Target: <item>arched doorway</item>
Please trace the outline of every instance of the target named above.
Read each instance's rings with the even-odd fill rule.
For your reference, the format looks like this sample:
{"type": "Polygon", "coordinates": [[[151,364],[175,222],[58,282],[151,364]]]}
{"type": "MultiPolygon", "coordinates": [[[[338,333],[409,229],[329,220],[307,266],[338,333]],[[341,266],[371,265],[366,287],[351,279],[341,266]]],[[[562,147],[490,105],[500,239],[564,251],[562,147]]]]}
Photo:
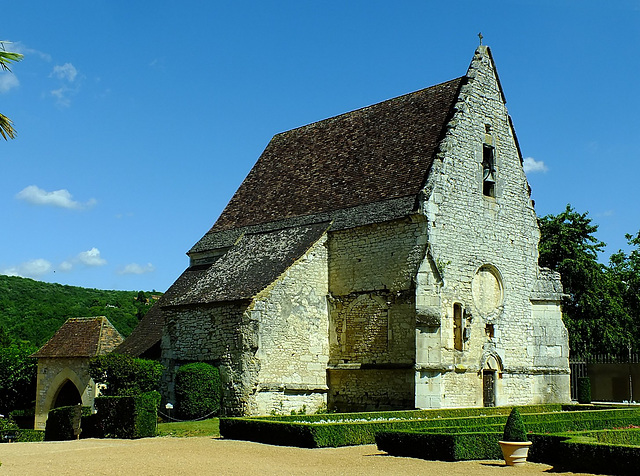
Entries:
{"type": "Polygon", "coordinates": [[[70,380],[66,380],[61,386],[56,395],[52,408],[56,408],[64,406],[71,406],[79,404],[82,404],[81,396],[77,388],[74,383],[70,380]]]}
{"type": "Polygon", "coordinates": [[[501,368],[500,362],[498,357],[494,355],[487,355],[484,363],[482,372],[483,390],[483,407],[493,407],[497,405],[497,380],[498,374],[501,368]]]}

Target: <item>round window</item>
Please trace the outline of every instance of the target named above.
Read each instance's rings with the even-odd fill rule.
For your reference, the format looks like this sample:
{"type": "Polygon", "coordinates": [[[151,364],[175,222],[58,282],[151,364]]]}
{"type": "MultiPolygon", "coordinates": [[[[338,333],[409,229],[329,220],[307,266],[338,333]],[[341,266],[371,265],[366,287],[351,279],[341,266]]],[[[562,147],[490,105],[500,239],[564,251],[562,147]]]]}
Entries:
{"type": "Polygon", "coordinates": [[[481,314],[487,315],[493,311],[501,305],[503,301],[503,287],[501,278],[497,269],[490,265],[483,265],[478,270],[472,281],[472,291],[474,304],[481,314]]]}

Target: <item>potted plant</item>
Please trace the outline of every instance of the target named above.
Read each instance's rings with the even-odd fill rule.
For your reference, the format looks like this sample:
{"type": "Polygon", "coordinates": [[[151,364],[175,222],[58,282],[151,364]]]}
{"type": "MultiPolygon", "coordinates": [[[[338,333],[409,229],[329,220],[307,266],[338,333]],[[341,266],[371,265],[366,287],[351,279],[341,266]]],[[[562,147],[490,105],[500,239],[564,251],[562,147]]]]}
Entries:
{"type": "Polygon", "coordinates": [[[520,465],[525,464],[529,448],[532,443],[528,440],[526,430],[521,416],[518,410],[514,406],[508,418],[504,429],[503,440],[499,441],[505,461],[507,465],[520,465]]]}

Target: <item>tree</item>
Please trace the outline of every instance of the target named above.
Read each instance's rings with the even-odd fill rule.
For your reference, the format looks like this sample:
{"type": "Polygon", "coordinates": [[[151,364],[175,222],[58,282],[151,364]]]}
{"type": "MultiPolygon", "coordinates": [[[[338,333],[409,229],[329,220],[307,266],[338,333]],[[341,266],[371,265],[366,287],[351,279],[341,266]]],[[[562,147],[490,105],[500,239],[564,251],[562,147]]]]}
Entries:
{"type": "Polygon", "coordinates": [[[91,358],[89,365],[89,373],[96,384],[107,386],[100,392],[105,396],[132,396],[157,390],[160,384],[163,368],[159,362],[136,358],[122,354],[112,353],[91,358]]]}
{"type": "Polygon", "coordinates": [[[139,302],[145,304],[147,303],[147,298],[145,293],[143,292],[145,291],[139,291],[136,300],[139,302]]]}
{"type": "Polygon", "coordinates": [[[639,347],[640,341],[640,327],[633,325],[634,320],[640,317],[640,230],[635,235],[627,234],[626,239],[632,250],[627,254],[621,250],[611,255],[608,270],[613,279],[618,283],[619,291],[622,297],[623,305],[628,317],[630,333],[630,341],[635,344],[636,351],[639,347]]]}
{"type": "Polygon", "coordinates": [[[8,415],[10,411],[18,409],[26,409],[32,407],[36,396],[37,366],[36,359],[29,356],[37,351],[37,347],[25,342],[15,342],[0,348],[0,414],[8,415]]]}
{"type": "Polygon", "coordinates": [[[586,356],[599,353],[616,353],[627,346],[632,326],[628,314],[625,309],[618,276],[598,261],[598,256],[606,244],[596,238],[597,225],[593,224],[587,213],[579,214],[568,204],[564,212],[557,215],[547,215],[539,220],[541,235],[539,250],[539,264],[560,272],[566,296],[563,302],[563,319],[568,330],[572,355],[586,356]]]}
{"type": "MultiPolygon", "coordinates": [[[[0,70],[11,72],[9,65],[14,62],[22,61],[23,55],[18,53],[6,51],[5,48],[5,42],[0,41],[0,70]]],[[[0,113],[0,133],[6,141],[9,138],[15,138],[15,131],[13,127],[12,122],[9,118],[0,113]]]]}

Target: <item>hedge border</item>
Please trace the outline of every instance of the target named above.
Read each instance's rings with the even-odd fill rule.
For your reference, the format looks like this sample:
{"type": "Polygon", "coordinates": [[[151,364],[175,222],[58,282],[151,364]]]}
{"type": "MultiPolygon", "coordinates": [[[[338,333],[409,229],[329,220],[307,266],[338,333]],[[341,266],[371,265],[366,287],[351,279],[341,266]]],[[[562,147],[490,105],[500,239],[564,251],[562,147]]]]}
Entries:
{"type": "MultiPolygon", "coordinates": [[[[442,418],[442,413],[432,413],[432,418],[413,419],[399,418],[391,421],[382,419],[392,415],[397,418],[401,412],[387,412],[363,414],[346,414],[334,415],[332,419],[322,418],[324,415],[311,418],[302,416],[276,417],[220,418],[220,433],[224,438],[246,440],[278,445],[308,447],[334,447],[375,443],[375,434],[384,431],[405,430],[445,434],[445,428],[460,427],[456,433],[475,432],[479,429],[501,432],[512,407],[500,407],[500,414],[484,415],[485,408],[458,409],[458,413],[468,416],[442,418]],[[362,418],[379,418],[366,421],[352,421],[355,416],[362,418]],[[468,415],[476,412],[476,416],[468,415]]],[[[532,413],[528,410],[541,408],[540,407],[520,407],[526,425],[530,431],[545,432],[610,428],[630,425],[640,421],[640,409],[590,410],[577,411],[576,406],[571,406],[568,411],[553,411],[546,413],[532,413]]],[[[406,415],[416,415],[416,412],[402,412],[406,415]]]]}
{"type": "Polygon", "coordinates": [[[577,433],[564,433],[548,435],[533,434],[531,439],[533,443],[530,452],[529,461],[550,464],[556,469],[577,472],[599,473],[611,475],[636,475],[640,462],[640,446],[618,445],[595,442],[586,440],[588,432],[581,432],[577,433]]]}
{"type": "Polygon", "coordinates": [[[90,407],[78,405],[66,406],[55,408],[49,411],[44,432],[44,441],[58,441],[71,440],[79,438],[82,431],[81,424],[82,417],[91,414],[90,407]],[[77,423],[77,428],[74,428],[74,423],[77,423]]]}
{"type": "Polygon", "coordinates": [[[401,456],[412,457],[430,460],[452,461],[473,460],[493,460],[503,457],[498,443],[502,436],[502,432],[476,432],[438,433],[399,431],[391,432],[381,432],[376,435],[376,443],[379,450],[384,451],[393,456],[401,456]]]}
{"type": "Polygon", "coordinates": [[[112,396],[96,397],[95,402],[96,414],[89,417],[83,422],[90,430],[91,436],[102,438],[118,438],[131,439],[157,436],[157,408],[160,402],[160,393],[153,391],[134,396],[112,396]]]}
{"type": "Polygon", "coordinates": [[[0,431],[0,443],[12,441],[10,442],[37,442],[44,441],[44,430],[24,429],[16,429],[14,430],[4,430],[0,431]]]}

